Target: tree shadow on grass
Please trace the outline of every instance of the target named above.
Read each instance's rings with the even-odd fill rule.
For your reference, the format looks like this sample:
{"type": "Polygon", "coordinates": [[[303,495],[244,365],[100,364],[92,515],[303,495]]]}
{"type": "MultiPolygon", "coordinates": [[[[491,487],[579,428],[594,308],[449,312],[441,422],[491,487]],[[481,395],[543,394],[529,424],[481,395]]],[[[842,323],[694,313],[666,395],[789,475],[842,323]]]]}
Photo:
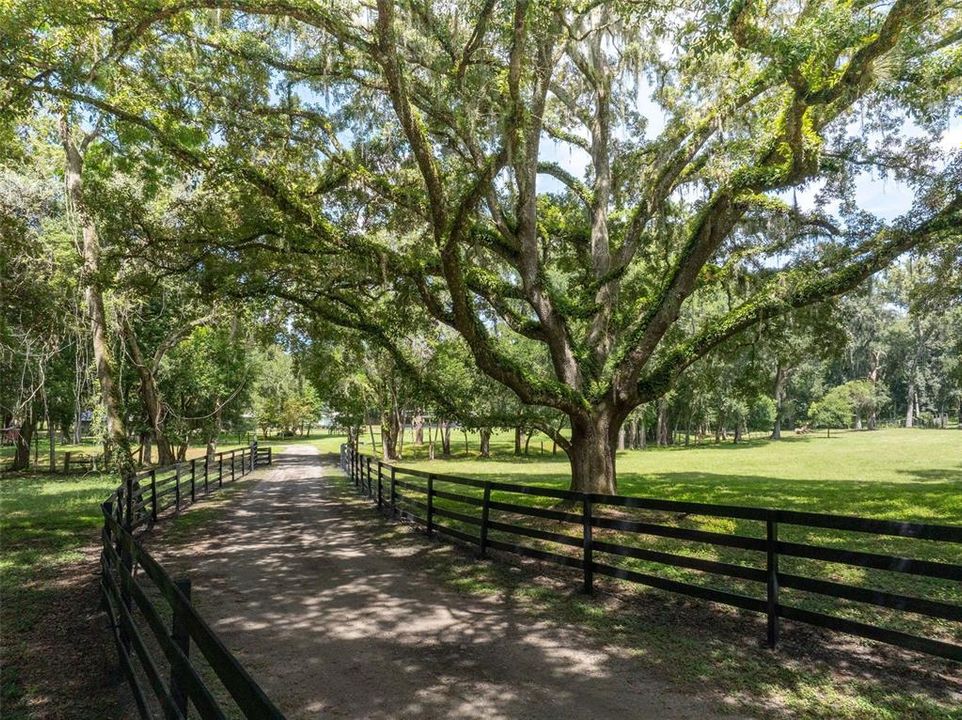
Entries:
{"type": "Polygon", "coordinates": [[[117,675],[110,671],[114,666],[109,630],[98,611],[97,560],[97,529],[101,521],[99,505],[115,482],[101,475],[60,477],[32,474],[7,474],[2,481],[2,572],[0,578],[0,624],[3,628],[3,716],[11,719],[33,717],[75,719],[120,717],[124,705],[130,701],[117,675]]]}
{"type": "Polygon", "coordinates": [[[899,474],[907,476],[917,481],[926,482],[957,483],[962,483],[962,464],[957,468],[947,469],[943,468],[935,469],[915,469],[907,470],[899,469],[895,471],[899,474]]]}
{"type": "Polygon", "coordinates": [[[150,545],[170,571],[190,572],[196,605],[289,718],[327,716],[362,718],[524,717],[549,719],[594,713],[598,717],[685,718],[704,713],[704,702],[667,691],[662,683],[632,673],[637,669],[628,657],[585,646],[569,628],[525,614],[525,597],[508,594],[497,600],[462,595],[427,575],[424,568],[435,553],[448,554],[452,548],[419,541],[400,526],[373,517],[368,503],[352,498],[344,483],[300,471],[317,459],[280,458],[285,475],[263,482],[206,525],[170,544],[172,536],[154,535],[150,545]]]}
{"type": "MultiPolygon", "coordinates": [[[[192,572],[198,605],[291,718],[326,714],[358,718],[433,717],[572,717],[584,711],[599,717],[710,717],[698,701],[672,694],[676,715],[653,703],[669,682],[692,697],[710,688],[741,709],[783,717],[860,718],[874,712],[899,717],[941,717],[962,698],[962,683],[954,665],[885,646],[860,644],[845,636],[787,622],[781,647],[773,653],[760,646],[765,634],[763,617],[655,591],[624,594],[623,587],[600,580],[594,598],[579,594],[580,575],[530,562],[514,566],[477,561],[466,551],[428,541],[421,534],[376,516],[368,501],[355,499],[350,482],[306,476],[293,495],[283,481],[265,484],[177,547],[159,548],[167,565],[192,572]]],[[[289,467],[309,465],[311,461],[292,457],[289,467]]]]}

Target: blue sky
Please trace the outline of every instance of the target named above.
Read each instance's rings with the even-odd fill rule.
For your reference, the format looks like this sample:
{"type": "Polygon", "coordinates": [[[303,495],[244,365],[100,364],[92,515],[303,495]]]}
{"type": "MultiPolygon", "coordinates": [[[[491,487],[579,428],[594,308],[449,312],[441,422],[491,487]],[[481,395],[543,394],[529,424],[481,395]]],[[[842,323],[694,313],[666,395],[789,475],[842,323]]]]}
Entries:
{"type": "MultiPolygon", "coordinates": [[[[912,206],[914,198],[913,190],[905,184],[890,178],[882,178],[871,172],[864,172],[856,182],[856,200],[860,208],[886,221],[892,221],[908,212],[912,206]]],[[[545,138],[542,145],[542,159],[549,162],[556,162],[577,177],[583,177],[589,162],[588,154],[579,149],[545,138]]],[[[638,110],[648,118],[648,137],[654,137],[664,129],[664,117],[661,108],[640,92],[638,110]]],[[[941,139],[940,146],[944,151],[959,153],[962,149],[962,116],[955,115],[951,120],[941,139]]],[[[823,185],[817,182],[795,192],[789,191],[782,196],[789,200],[796,198],[801,209],[805,210],[813,208],[815,196],[823,185]]],[[[560,192],[564,187],[553,177],[542,175],[538,177],[538,190],[544,192],[560,192]]],[[[918,133],[911,124],[907,124],[906,133],[918,133]]]]}

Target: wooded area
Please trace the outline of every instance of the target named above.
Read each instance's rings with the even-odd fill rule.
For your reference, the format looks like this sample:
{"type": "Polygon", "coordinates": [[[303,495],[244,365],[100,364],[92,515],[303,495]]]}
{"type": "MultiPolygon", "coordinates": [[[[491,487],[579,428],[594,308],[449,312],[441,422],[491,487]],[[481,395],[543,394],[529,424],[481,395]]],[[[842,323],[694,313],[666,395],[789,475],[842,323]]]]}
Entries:
{"type": "Polygon", "coordinates": [[[182,455],[190,438],[210,444],[251,409],[254,347],[280,343],[264,362],[294,364],[265,372],[262,385],[283,373],[307,393],[281,426],[318,418],[320,401],[352,427],[376,413],[391,458],[401,422],[430,414],[444,426],[537,428],[570,456],[573,489],[614,492],[616,448],[696,437],[737,438],[747,428],[874,426],[881,421],[944,426],[959,415],[960,164],[946,133],[958,133],[959,15],[952,2],[732,4],[724,13],[680,5],[600,3],[564,9],[523,2],[462,8],[420,3],[322,6],[246,0],[195,5],[14,3],[5,14],[3,78],[3,425],[17,430],[20,468],[35,427],[76,433],[83,413],[93,411],[121,468],[130,467],[129,438],[156,447],[161,463],[182,455]],[[859,182],[888,177],[913,198],[903,215],[884,218],[859,207],[859,182]],[[338,406],[346,383],[367,387],[365,407],[338,406]]]}
{"type": "Polygon", "coordinates": [[[464,698],[482,677],[478,716],[562,716],[573,694],[600,717],[599,677],[651,694],[719,692],[734,708],[821,719],[944,718],[958,706],[962,400],[962,7],[957,0],[586,0],[577,2],[384,0],[0,0],[0,581],[4,660],[0,681],[5,718],[116,716],[97,601],[103,604],[139,711],[186,718],[193,708],[214,717],[235,700],[247,716],[277,716],[299,705],[259,680],[294,667],[303,708],[359,717],[450,717],[428,695],[464,698]],[[365,511],[332,466],[335,448],[355,484],[401,515],[473,545],[579,569],[584,595],[558,591],[567,580],[450,555],[365,511]],[[208,591],[191,595],[147,530],[168,518],[165,543],[205,528],[208,591]],[[769,651],[743,636],[755,622],[732,610],[681,604],[665,590],[761,613],[772,649],[782,620],[848,633],[847,640],[797,633],[769,651]],[[423,672],[448,622],[461,624],[447,680],[423,672]],[[408,708],[370,688],[388,675],[408,708]],[[854,636],[900,646],[869,653],[854,636]],[[331,686],[311,677],[332,657],[331,686]],[[518,655],[517,666],[499,654],[509,636],[518,655]],[[592,626],[592,642],[564,642],[592,626]],[[231,523],[212,522],[233,502],[231,523]],[[532,642],[523,627],[545,628],[532,642]]]}

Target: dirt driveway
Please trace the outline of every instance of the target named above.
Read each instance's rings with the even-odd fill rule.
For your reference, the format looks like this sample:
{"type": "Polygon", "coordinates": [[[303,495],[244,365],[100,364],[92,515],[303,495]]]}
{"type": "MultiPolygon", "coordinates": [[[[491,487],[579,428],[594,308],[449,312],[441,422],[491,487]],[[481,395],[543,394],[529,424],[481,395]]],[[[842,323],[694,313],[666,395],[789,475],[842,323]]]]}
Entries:
{"type": "Polygon", "coordinates": [[[379,519],[368,504],[349,499],[335,484],[336,467],[308,446],[295,445],[276,457],[274,469],[187,544],[162,551],[165,562],[189,572],[199,608],[289,718],[522,718],[554,720],[565,718],[630,718],[660,720],[722,718],[709,702],[683,694],[655,679],[623,649],[601,646],[576,629],[557,626],[527,614],[515,601],[461,595],[424,571],[423,555],[431,544],[410,534],[398,541],[390,524],[379,519]]]}

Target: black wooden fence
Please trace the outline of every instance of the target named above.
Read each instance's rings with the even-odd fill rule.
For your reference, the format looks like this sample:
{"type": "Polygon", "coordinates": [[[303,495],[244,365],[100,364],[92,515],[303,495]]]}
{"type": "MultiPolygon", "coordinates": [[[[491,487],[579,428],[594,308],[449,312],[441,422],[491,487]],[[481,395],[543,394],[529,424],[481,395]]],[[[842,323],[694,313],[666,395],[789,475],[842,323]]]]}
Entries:
{"type": "Polygon", "coordinates": [[[393,513],[425,526],[428,535],[436,533],[477,547],[482,558],[488,547],[582,570],[585,592],[592,590],[595,575],[602,575],[766,614],[768,645],[776,646],[782,617],[962,662],[962,645],[787,604],[779,599],[781,588],[958,623],[962,622],[962,605],[779,571],[779,558],[796,558],[940,580],[957,589],[962,577],[962,538],[962,527],[869,519],[816,513],[596,494],[443,475],[390,465],[345,445],[341,448],[341,467],[359,490],[393,513]],[[780,525],[869,534],[874,538],[897,537],[951,544],[953,562],[917,559],[779,539],[780,525]],[[595,530],[688,541],[703,546],[751,552],[761,561],[754,566],[656,550],[595,537],[595,530]],[[615,565],[618,556],[729,578],[765,589],[756,596],[703,586],[615,565]],[[754,522],[760,526],[755,536],[687,528],[668,523],[626,519],[627,512],[640,510],[754,522]],[[510,521],[521,517],[558,522],[579,528],[575,534],[561,533],[510,521]],[[492,531],[561,545],[558,552],[488,537],[492,531]],[[543,507],[491,499],[493,494],[546,499],[555,506],[543,507]],[[458,486],[474,489],[470,494],[451,491],[458,486]],[[436,498],[449,502],[439,507],[436,498]],[[474,526],[477,534],[465,530],[474,526]],[[452,503],[465,511],[453,510],[452,503]]]}
{"type": "Polygon", "coordinates": [[[189,579],[174,580],[144,548],[135,535],[137,528],[152,525],[166,509],[184,507],[258,467],[272,462],[271,449],[250,448],[217,453],[213,456],[140,472],[128,479],[102,505],[104,524],[102,533],[101,578],[102,600],[114,635],[120,663],[142,718],[187,719],[192,705],[200,719],[220,720],[233,715],[227,708],[232,704],[248,719],[281,720],[285,718],[192,606],[189,579]],[[206,662],[199,665],[191,655],[193,645],[206,662]],[[212,687],[211,674],[220,682],[212,687]]]}

